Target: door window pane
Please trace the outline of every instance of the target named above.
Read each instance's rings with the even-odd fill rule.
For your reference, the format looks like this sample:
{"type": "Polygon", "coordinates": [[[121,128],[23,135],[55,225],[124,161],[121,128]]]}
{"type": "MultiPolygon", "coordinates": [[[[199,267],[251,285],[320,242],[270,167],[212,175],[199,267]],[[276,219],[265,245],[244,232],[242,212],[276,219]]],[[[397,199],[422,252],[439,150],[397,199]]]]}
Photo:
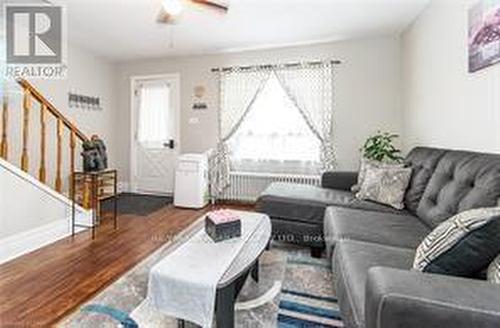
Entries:
{"type": "Polygon", "coordinates": [[[140,89],[138,133],[138,141],[147,147],[160,147],[171,138],[171,133],[169,125],[171,111],[170,96],[170,88],[168,84],[164,82],[156,81],[158,82],[151,82],[143,83],[140,89]]]}

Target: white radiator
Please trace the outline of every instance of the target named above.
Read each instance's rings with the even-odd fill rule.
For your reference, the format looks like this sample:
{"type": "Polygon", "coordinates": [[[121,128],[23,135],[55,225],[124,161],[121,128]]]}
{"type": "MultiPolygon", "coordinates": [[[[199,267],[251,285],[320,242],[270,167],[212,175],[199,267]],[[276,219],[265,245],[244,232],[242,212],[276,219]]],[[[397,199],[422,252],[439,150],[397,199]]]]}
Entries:
{"type": "Polygon", "coordinates": [[[321,176],[307,175],[275,174],[271,173],[264,174],[260,173],[236,172],[232,172],[230,175],[230,185],[222,196],[222,200],[244,202],[255,202],[260,194],[273,182],[278,182],[295,183],[320,186],[321,176]]]}

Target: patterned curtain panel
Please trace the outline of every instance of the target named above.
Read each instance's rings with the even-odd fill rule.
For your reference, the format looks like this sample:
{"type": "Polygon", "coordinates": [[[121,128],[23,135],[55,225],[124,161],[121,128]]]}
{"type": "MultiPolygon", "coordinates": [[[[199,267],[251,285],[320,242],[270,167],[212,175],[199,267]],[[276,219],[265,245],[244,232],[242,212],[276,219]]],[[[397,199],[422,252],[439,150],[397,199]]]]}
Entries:
{"type": "Polygon", "coordinates": [[[303,65],[295,68],[281,69],[274,70],[278,79],[292,101],[293,101],[313,133],[317,136],[321,143],[321,163],[323,171],[327,171],[332,170],[335,166],[335,155],[333,141],[333,67],[331,63],[327,62],[318,65],[303,65]]]}
{"type": "Polygon", "coordinates": [[[216,197],[222,193],[229,185],[230,162],[229,158],[227,141],[237,130],[250,110],[253,103],[264,86],[270,75],[271,71],[264,69],[234,69],[226,71],[224,70],[218,72],[219,86],[220,94],[219,98],[220,106],[218,118],[218,126],[219,130],[218,139],[219,140],[215,151],[209,159],[210,171],[210,181],[212,197],[216,197]]]}

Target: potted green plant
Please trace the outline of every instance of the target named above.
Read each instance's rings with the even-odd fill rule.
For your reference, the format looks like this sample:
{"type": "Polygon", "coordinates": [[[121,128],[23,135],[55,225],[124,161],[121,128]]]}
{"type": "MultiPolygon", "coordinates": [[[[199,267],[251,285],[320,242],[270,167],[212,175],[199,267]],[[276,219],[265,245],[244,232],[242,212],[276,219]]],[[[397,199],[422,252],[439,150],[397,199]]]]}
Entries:
{"type": "Polygon", "coordinates": [[[394,145],[394,141],[399,137],[399,135],[386,132],[379,132],[374,135],[369,137],[365,142],[361,149],[362,158],[358,176],[358,183],[351,187],[351,191],[355,192],[359,192],[365,178],[366,173],[369,168],[376,168],[395,165],[400,167],[404,157],[401,156],[401,150],[394,145]]]}
{"type": "Polygon", "coordinates": [[[394,141],[399,137],[397,134],[393,134],[386,132],[380,132],[380,131],[374,135],[369,137],[364,144],[361,150],[363,158],[379,162],[394,162],[398,163],[402,161],[401,150],[394,146],[394,141]]]}

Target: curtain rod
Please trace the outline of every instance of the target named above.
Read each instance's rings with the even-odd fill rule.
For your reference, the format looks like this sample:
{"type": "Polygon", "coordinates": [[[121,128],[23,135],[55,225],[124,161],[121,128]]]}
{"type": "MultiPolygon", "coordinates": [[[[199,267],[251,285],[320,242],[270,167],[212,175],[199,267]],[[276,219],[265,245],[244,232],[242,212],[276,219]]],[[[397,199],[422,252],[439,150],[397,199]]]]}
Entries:
{"type": "Polygon", "coordinates": [[[340,60],[333,60],[329,61],[320,61],[304,62],[306,63],[300,62],[281,64],[272,64],[262,65],[240,66],[235,66],[219,68],[212,68],[211,70],[212,72],[227,71],[238,69],[242,70],[259,69],[269,69],[281,67],[288,68],[297,67],[305,65],[310,65],[312,66],[317,65],[321,65],[327,63],[333,64],[334,65],[338,65],[342,63],[340,60]]]}

